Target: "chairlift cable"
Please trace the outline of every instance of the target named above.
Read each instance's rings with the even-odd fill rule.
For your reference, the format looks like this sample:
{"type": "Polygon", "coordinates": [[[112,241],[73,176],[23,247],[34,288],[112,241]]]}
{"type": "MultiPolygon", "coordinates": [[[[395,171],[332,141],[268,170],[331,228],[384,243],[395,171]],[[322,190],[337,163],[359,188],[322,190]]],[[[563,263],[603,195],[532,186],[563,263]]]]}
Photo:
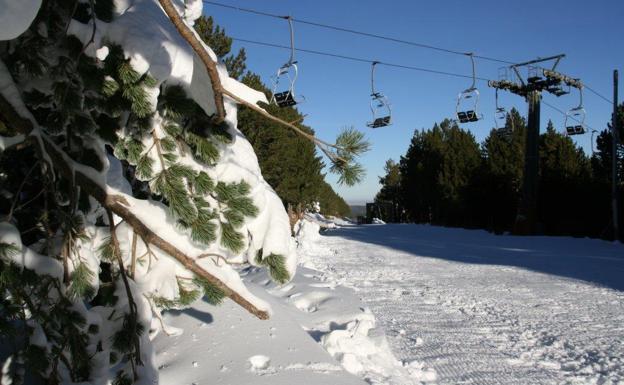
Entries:
{"type": "MultiPolygon", "coordinates": [[[[465,55],[467,53],[450,49],[423,43],[415,42],[397,38],[341,27],[302,19],[292,19],[298,23],[343,32],[394,42],[417,47],[434,50],[447,53],[459,55],[465,55]]],[[[235,6],[207,0],[202,0],[204,3],[212,5],[267,17],[280,18],[285,18],[279,15],[252,9],[235,6]]],[[[514,64],[514,62],[481,55],[474,55],[475,58],[495,62],[506,64],[514,64]]]]}
{"type": "MultiPolygon", "coordinates": [[[[332,57],[340,59],[372,64],[373,62],[390,67],[399,68],[423,72],[452,77],[467,78],[472,78],[472,75],[467,75],[412,66],[404,65],[395,63],[391,63],[368,59],[354,57],[350,56],[300,48],[297,48],[298,51],[322,56],[332,57]]],[[[290,49],[290,47],[272,43],[256,41],[252,40],[233,37],[232,39],[235,41],[276,48],[285,49],[290,49]]],[[[542,103],[565,116],[567,113],[543,100],[542,99],[542,103]]],[[[490,79],[479,77],[475,77],[476,80],[488,82],[490,79]]],[[[572,119],[580,123],[581,122],[572,117],[572,119]]],[[[594,129],[588,125],[586,125],[590,129],[594,129]]]]}
{"type": "MultiPolygon", "coordinates": [[[[315,50],[306,49],[298,47],[296,51],[317,55],[337,58],[371,64],[376,61],[378,64],[390,67],[399,68],[417,71],[425,72],[454,77],[473,79],[472,75],[461,74],[421,67],[412,66],[376,60],[361,58],[339,54],[332,53],[315,50]]],[[[251,40],[234,37],[231,38],[235,41],[282,49],[290,49],[290,47],[278,44],[251,40]]],[[[480,77],[475,77],[476,80],[487,82],[491,79],[480,77]]]]}
{"type": "MultiPolygon", "coordinates": [[[[348,33],[374,38],[432,50],[459,55],[466,55],[466,53],[459,51],[424,43],[415,42],[377,34],[321,23],[302,19],[291,18],[292,20],[302,24],[348,33]]],[[[284,16],[256,10],[217,2],[208,0],[202,0],[203,3],[261,16],[284,19],[284,16]]],[[[517,64],[511,61],[482,55],[473,55],[473,58],[510,65],[517,64]]],[[[591,92],[608,103],[612,104],[611,100],[585,84],[585,87],[591,92]]]]}

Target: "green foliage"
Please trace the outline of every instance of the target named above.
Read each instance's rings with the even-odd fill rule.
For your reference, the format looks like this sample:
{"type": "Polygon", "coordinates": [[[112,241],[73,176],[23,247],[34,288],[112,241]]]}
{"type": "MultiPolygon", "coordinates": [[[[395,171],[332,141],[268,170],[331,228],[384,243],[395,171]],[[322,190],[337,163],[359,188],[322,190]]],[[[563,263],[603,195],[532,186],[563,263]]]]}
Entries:
{"type": "Polygon", "coordinates": [[[236,253],[240,252],[245,246],[243,234],[235,230],[234,224],[227,222],[220,222],[221,234],[221,240],[220,242],[222,246],[236,253]]]}
{"type": "Polygon", "coordinates": [[[0,259],[8,259],[16,255],[20,252],[19,248],[13,244],[6,243],[0,242],[0,259]]]}
{"type": "Polygon", "coordinates": [[[134,314],[128,313],[123,315],[123,326],[113,335],[112,342],[112,347],[117,351],[123,353],[131,353],[133,352],[135,340],[141,336],[145,330],[145,328],[136,318],[134,314]]]}
{"type": "Polygon", "coordinates": [[[338,183],[352,186],[360,182],[365,175],[365,171],[363,167],[355,161],[355,158],[370,149],[370,143],[366,141],[363,133],[351,127],[342,130],[335,141],[338,148],[336,152],[338,158],[332,158],[332,166],[329,170],[339,175],[338,183]]]}
{"type": "Polygon", "coordinates": [[[193,151],[192,153],[195,159],[200,161],[208,165],[214,165],[219,158],[219,151],[215,145],[211,141],[206,138],[193,133],[187,133],[185,137],[186,143],[190,146],[193,151]]]}
{"type": "Polygon", "coordinates": [[[162,170],[152,181],[150,184],[151,191],[156,194],[162,195],[167,201],[171,212],[178,218],[186,223],[193,223],[197,217],[198,213],[197,209],[188,193],[184,179],[192,175],[192,171],[182,167],[176,167],[172,166],[168,169],[162,170]]]}
{"type": "Polygon", "coordinates": [[[436,125],[429,131],[415,132],[406,155],[401,158],[400,167],[402,181],[401,186],[405,207],[411,220],[438,223],[460,224],[467,219],[462,214],[462,207],[466,207],[463,193],[467,188],[472,177],[478,168],[481,160],[479,147],[474,138],[469,132],[461,129],[449,120],[445,120],[440,125],[436,125]]]}
{"type": "Polygon", "coordinates": [[[215,53],[218,57],[222,58],[231,77],[238,79],[244,72],[246,68],[245,62],[246,58],[245,50],[241,49],[236,56],[228,54],[231,52],[232,38],[227,36],[224,29],[215,24],[212,17],[206,17],[202,16],[195,21],[194,27],[200,37],[215,53]]]}
{"type": "Polygon", "coordinates": [[[178,278],[178,284],[179,294],[178,298],[173,300],[157,296],[153,296],[151,299],[158,308],[163,309],[173,309],[188,306],[198,299],[202,293],[200,289],[204,290],[202,286],[195,284],[194,280],[190,284],[185,282],[185,280],[178,278]]]}
{"type": "Polygon", "coordinates": [[[262,250],[259,250],[257,258],[258,262],[265,266],[269,267],[269,272],[272,279],[276,282],[282,284],[287,283],[290,279],[290,275],[287,269],[285,264],[285,260],[284,256],[277,254],[272,253],[267,256],[262,257],[262,250]]]}
{"type": "Polygon", "coordinates": [[[199,287],[203,289],[204,300],[213,305],[218,305],[222,303],[225,297],[225,293],[219,288],[205,279],[197,276],[193,279],[193,283],[199,287]]]}
{"type": "Polygon", "coordinates": [[[70,278],[72,281],[67,293],[70,299],[75,300],[81,298],[90,299],[95,296],[96,293],[94,288],[91,284],[94,277],[94,274],[84,262],[79,261],[70,278]]]}

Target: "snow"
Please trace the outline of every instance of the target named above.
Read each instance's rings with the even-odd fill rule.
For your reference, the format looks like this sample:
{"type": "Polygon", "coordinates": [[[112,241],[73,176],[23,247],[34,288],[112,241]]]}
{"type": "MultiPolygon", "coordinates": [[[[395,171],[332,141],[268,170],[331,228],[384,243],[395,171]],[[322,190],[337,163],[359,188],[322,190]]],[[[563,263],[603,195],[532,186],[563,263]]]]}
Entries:
{"type": "MultiPolygon", "coordinates": [[[[624,384],[624,292],[624,245],[599,240],[558,237],[530,237],[496,236],[484,231],[442,228],[433,226],[388,224],[384,226],[352,226],[329,231],[315,240],[317,253],[306,257],[307,265],[322,271],[324,281],[346,285],[356,290],[364,305],[376,315],[377,325],[387,331],[388,342],[407,371],[420,372],[420,381],[435,381],[440,384],[624,384]]],[[[357,370],[356,363],[346,363],[357,370]]]]}
{"type": "MultiPolygon", "coordinates": [[[[248,316],[245,311],[228,299],[221,306],[213,306],[199,300],[192,308],[181,311],[166,311],[163,318],[167,324],[184,329],[184,334],[177,336],[158,335],[153,341],[160,378],[160,385],[197,384],[207,383],[216,384],[290,385],[294,384],[317,385],[366,385],[362,380],[344,370],[302,327],[291,314],[297,312],[304,314],[287,302],[287,298],[276,296],[274,291],[280,292],[280,288],[270,283],[266,272],[256,268],[244,270],[247,275],[245,283],[253,293],[270,304],[275,313],[269,320],[262,321],[248,316]]],[[[289,285],[294,289],[301,274],[289,285]]],[[[304,286],[301,290],[310,290],[304,286]]]]}
{"type": "MultiPolygon", "coordinates": [[[[289,283],[281,286],[271,282],[264,270],[252,267],[241,270],[245,284],[253,294],[270,304],[274,315],[267,321],[261,321],[245,316],[244,312],[227,299],[223,305],[215,307],[199,301],[189,310],[165,312],[165,323],[185,330],[184,334],[175,337],[157,336],[154,342],[161,381],[163,385],[202,383],[208,380],[216,384],[255,384],[288,385],[292,384],[321,385],[329,384],[342,385],[356,384],[413,385],[435,380],[435,372],[416,360],[400,361],[392,353],[384,332],[379,326],[375,316],[360,300],[353,290],[339,285],[329,273],[300,267],[294,279],[289,283]]],[[[320,253],[331,253],[331,249],[318,244],[326,238],[319,235],[319,224],[307,220],[299,221],[297,235],[298,253],[304,260],[320,253]]]]}
{"type": "Polygon", "coordinates": [[[9,257],[13,262],[17,264],[33,270],[39,274],[46,274],[56,278],[63,278],[63,266],[59,261],[53,258],[39,254],[30,248],[22,244],[19,230],[11,224],[6,222],[0,222],[0,243],[10,244],[16,247],[19,251],[13,255],[10,254],[9,257]]]}
{"type": "Polygon", "coordinates": [[[27,30],[35,18],[38,12],[42,2],[41,0],[0,0],[0,24],[0,41],[13,39],[17,37],[27,30]]]}
{"type": "Polygon", "coordinates": [[[265,370],[269,367],[270,363],[270,358],[264,355],[255,355],[251,357],[250,356],[249,361],[252,370],[265,370]]]}
{"type": "MultiPolygon", "coordinates": [[[[93,43],[88,46],[85,53],[96,58],[98,51],[108,43],[115,43],[122,46],[133,68],[142,74],[147,72],[159,82],[182,85],[209,116],[215,113],[214,99],[212,93],[211,83],[204,65],[185,40],[181,37],[156,0],[143,0],[125,1],[115,0],[117,15],[110,24],[98,21],[93,43]]],[[[221,63],[218,67],[221,82],[224,88],[244,100],[254,104],[260,101],[267,103],[265,94],[252,89],[229,77],[224,67],[221,63]]],[[[202,14],[202,2],[198,0],[186,1],[186,7],[178,1],[173,1],[183,13],[187,23],[191,23],[202,14]]],[[[92,34],[92,20],[87,25],[74,20],[69,25],[68,33],[76,36],[85,44],[90,41],[92,34]]],[[[216,55],[208,46],[202,44],[212,58],[216,61],[216,55]]]]}

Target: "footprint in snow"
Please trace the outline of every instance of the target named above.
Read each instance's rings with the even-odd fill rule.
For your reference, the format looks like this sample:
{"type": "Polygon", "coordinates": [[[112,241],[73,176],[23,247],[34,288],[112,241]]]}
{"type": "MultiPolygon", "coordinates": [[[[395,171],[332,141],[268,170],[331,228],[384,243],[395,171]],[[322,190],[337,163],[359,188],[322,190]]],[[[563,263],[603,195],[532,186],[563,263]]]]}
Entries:
{"type": "Polygon", "coordinates": [[[313,291],[297,297],[293,302],[294,304],[299,310],[311,313],[317,311],[319,306],[325,302],[333,296],[327,292],[313,291]]]}

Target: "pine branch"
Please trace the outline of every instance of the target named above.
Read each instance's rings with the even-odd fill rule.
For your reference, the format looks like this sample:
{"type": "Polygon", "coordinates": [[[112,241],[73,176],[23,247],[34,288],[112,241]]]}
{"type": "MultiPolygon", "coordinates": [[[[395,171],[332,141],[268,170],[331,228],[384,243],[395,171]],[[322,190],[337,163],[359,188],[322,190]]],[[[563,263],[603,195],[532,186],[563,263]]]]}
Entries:
{"type": "MultiPolygon", "coordinates": [[[[78,169],[74,170],[70,157],[61,150],[43,133],[39,133],[35,136],[31,136],[27,139],[37,145],[40,159],[51,161],[50,167],[57,170],[70,180],[74,180],[80,188],[96,199],[104,208],[108,209],[126,221],[145,242],[154,245],[175,259],[184,266],[199,277],[209,282],[224,293],[228,297],[248,311],[261,319],[268,319],[269,315],[267,311],[258,308],[222,281],[205,270],[195,262],[195,260],[155,233],[133,213],[122,196],[109,194],[95,181],[78,169]]],[[[0,115],[12,128],[25,135],[30,134],[33,128],[33,122],[20,116],[6,99],[0,94],[0,115]]]]}
{"type": "Polygon", "coordinates": [[[208,73],[212,86],[217,116],[215,120],[218,124],[224,121],[225,117],[225,111],[223,99],[223,89],[215,63],[204,48],[192,29],[188,27],[182,19],[170,0],[158,0],[161,6],[173,24],[180,34],[189,44],[202,61],[208,73]]]}

